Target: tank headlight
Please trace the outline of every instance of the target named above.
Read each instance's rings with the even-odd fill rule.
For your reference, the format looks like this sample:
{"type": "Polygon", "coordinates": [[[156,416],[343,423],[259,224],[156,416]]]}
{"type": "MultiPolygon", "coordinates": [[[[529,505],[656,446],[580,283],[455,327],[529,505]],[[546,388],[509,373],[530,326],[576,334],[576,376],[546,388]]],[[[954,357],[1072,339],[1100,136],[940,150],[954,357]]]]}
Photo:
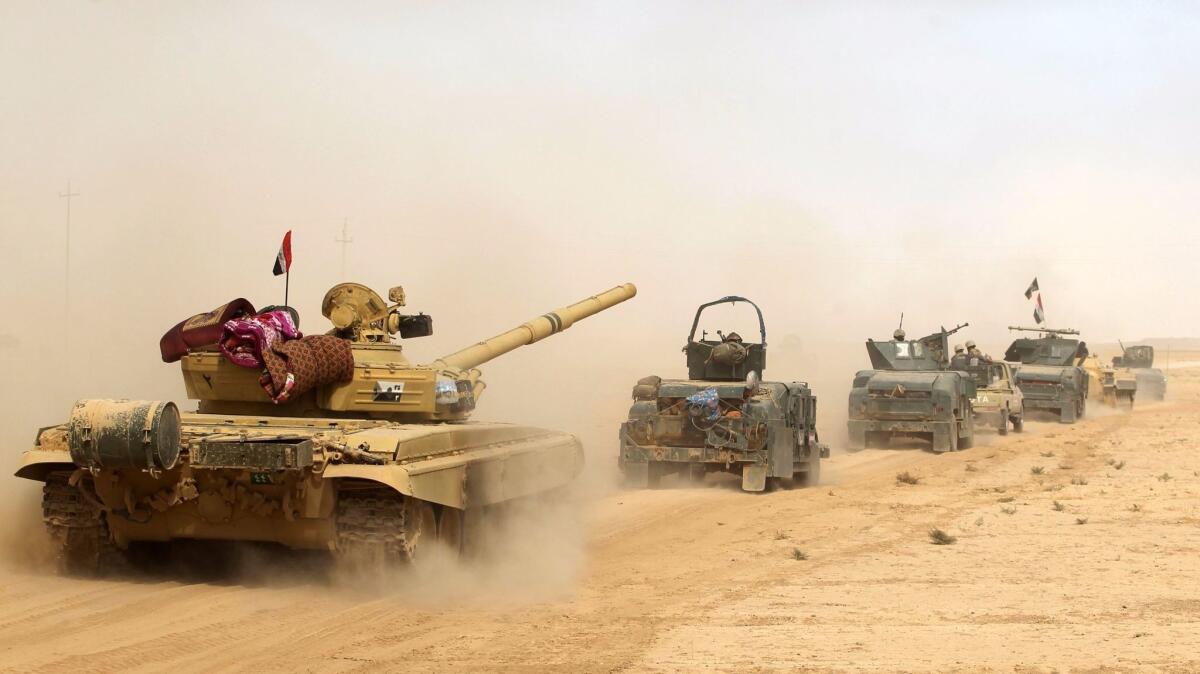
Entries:
{"type": "Polygon", "coordinates": [[[459,397],[458,382],[453,379],[440,377],[436,380],[435,387],[435,401],[437,405],[453,405],[459,402],[459,397]]]}

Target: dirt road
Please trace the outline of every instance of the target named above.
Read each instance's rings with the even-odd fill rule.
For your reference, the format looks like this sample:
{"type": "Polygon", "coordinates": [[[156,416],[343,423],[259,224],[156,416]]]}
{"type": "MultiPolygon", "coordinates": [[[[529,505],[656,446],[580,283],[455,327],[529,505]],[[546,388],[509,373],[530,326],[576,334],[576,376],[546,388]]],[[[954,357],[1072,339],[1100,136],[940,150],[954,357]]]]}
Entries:
{"type": "Polygon", "coordinates": [[[1093,414],[1079,425],[1031,424],[1028,433],[993,439],[971,450],[940,456],[913,450],[874,450],[832,458],[820,488],[749,496],[724,483],[698,488],[616,493],[588,505],[586,547],[549,564],[532,542],[528,562],[483,582],[470,566],[398,582],[403,587],[356,589],[294,576],[264,582],[237,577],[195,584],[173,576],[103,581],[58,578],[24,568],[0,572],[0,667],[7,671],[567,671],[894,671],[1081,672],[1200,671],[1200,369],[1176,371],[1169,403],[1142,404],[1132,413],[1093,414]],[[936,526],[957,537],[953,545],[932,545],[927,533],[936,526]],[[897,484],[899,470],[920,477],[916,485],[897,484]]]}

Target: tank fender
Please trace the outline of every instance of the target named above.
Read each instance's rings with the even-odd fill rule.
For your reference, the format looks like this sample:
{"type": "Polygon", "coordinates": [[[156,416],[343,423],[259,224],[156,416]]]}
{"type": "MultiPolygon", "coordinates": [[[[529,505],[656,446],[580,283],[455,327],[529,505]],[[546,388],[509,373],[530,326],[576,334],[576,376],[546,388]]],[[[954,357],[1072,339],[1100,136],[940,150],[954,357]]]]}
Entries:
{"type": "Polygon", "coordinates": [[[15,477],[38,481],[44,481],[49,473],[59,471],[73,471],[77,468],[72,461],[69,454],[63,451],[36,449],[26,450],[21,456],[20,465],[15,473],[15,477]]]}

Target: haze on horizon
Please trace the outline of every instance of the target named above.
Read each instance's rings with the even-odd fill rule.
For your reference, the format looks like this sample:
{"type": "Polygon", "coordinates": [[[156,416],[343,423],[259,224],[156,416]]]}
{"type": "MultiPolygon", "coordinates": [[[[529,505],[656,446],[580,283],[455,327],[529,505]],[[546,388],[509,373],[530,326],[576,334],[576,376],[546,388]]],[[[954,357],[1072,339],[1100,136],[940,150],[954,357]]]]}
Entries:
{"type": "MultiPolygon", "coordinates": [[[[376,288],[404,284],[412,308],[435,314],[436,335],[408,347],[417,361],[428,360],[568,302],[628,280],[639,284],[639,298],[548,342],[489,364],[481,416],[538,415],[515,390],[554,392],[569,381],[600,435],[613,434],[636,376],[681,372],[680,347],[696,304],[730,293],[745,294],[762,304],[774,344],[858,343],[890,333],[901,311],[914,334],[970,320],[972,336],[994,353],[1008,343],[1006,325],[1031,321],[1023,290],[1036,274],[1043,289],[1050,323],[1081,328],[1090,342],[1200,335],[1198,252],[1200,15],[1184,4],[945,4],[685,3],[362,3],[150,4],[103,2],[5,3],[0,11],[0,259],[5,320],[0,355],[12,375],[4,393],[7,441],[28,441],[36,425],[60,421],[72,399],[88,396],[183,397],[177,371],[158,362],[157,339],[173,322],[241,295],[263,305],[283,299],[269,266],[284,230],[296,232],[291,296],[310,332],[324,330],[318,301],[340,275],[342,218],[350,222],[349,277],[376,288]],[[68,179],[73,187],[72,316],[63,316],[64,199],[68,179]]],[[[801,371],[822,357],[810,347],[785,362],[801,371]]],[[[839,382],[867,363],[859,348],[857,361],[838,364],[839,382]]],[[[845,406],[834,390],[825,409],[845,406]]]]}

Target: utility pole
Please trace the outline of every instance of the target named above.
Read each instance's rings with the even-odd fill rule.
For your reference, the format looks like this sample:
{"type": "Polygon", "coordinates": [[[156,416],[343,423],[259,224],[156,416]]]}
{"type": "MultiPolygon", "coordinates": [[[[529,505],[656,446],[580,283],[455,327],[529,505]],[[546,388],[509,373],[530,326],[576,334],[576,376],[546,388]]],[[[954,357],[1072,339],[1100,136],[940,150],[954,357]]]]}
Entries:
{"type": "Polygon", "coordinates": [[[342,247],[341,258],[341,274],[340,281],[346,281],[346,259],[347,245],[353,242],[353,238],[348,233],[348,226],[347,219],[344,218],[343,223],[342,232],[340,237],[335,237],[335,242],[340,243],[342,247]]]}
{"type": "Polygon", "coordinates": [[[70,297],[70,246],[71,224],[71,200],[81,194],[72,191],[70,180],[67,189],[65,193],[59,193],[59,198],[65,198],[67,206],[66,217],[65,253],[64,270],[64,297],[65,313],[64,320],[69,320],[71,310],[70,297]]]}

